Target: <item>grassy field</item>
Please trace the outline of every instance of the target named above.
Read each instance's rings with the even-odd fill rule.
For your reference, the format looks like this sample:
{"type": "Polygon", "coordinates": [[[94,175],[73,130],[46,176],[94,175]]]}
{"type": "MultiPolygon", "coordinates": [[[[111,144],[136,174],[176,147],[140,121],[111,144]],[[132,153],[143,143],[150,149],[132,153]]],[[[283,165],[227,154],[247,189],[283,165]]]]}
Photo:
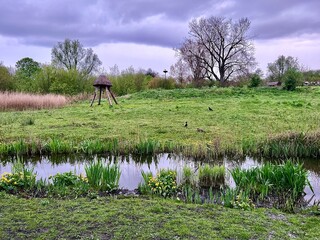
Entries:
{"type": "Polygon", "coordinates": [[[25,111],[10,111],[0,112],[0,145],[8,144],[21,139],[25,141],[43,142],[49,139],[56,139],[69,143],[74,147],[84,140],[95,140],[104,142],[116,139],[122,148],[142,142],[149,141],[156,141],[172,149],[190,149],[191,155],[205,150],[209,147],[219,152],[241,153],[249,146],[252,150],[260,142],[279,134],[285,134],[289,132],[304,133],[313,133],[319,131],[320,112],[320,89],[316,88],[302,89],[292,92],[275,89],[260,89],[213,88],[205,89],[152,90],[118,98],[119,104],[112,107],[104,100],[100,106],[95,105],[91,108],[89,100],[84,102],[76,103],[57,109],[25,111]],[[209,106],[214,111],[208,111],[209,106]],[[186,121],[189,127],[184,127],[186,121]]]}
{"type": "MultiPolygon", "coordinates": [[[[20,147],[25,142],[33,142],[35,148],[49,145],[52,149],[62,147],[66,144],[74,151],[80,150],[85,141],[89,146],[117,140],[117,146],[125,149],[133,146],[143,149],[153,144],[157,145],[170,146],[172,150],[189,149],[192,156],[209,148],[222,152],[243,153],[246,147],[256,148],[260,143],[278,136],[296,136],[288,133],[308,133],[318,140],[320,113],[320,88],[301,89],[291,92],[275,89],[254,89],[212,88],[210,89],[194,89],[158,90],[143,92],[118,98],[119,104],[110,108],[104,99],[101,106],[95,105],[90,109],[90,101],[74,103],[58,109],[50,109],[19,111],[9,110],[0,112],[0,150],[10,146],[20,147]],[[209,111],[208,106],[214,110],[209,111]],[[188,127],[184,126],[187,121],[188,127]]],[[[0,239],[222,239],[319,239],[319,209],[298,214],[288,214],[272,209],[255,209],[251,211],[225,208],[221,206],[178,203],[172,200],[154,199],[146,197],[132,198],[114,197],[105,197],[97,199],[81,198],[68,200],[47,198],[23,199],[0,192],[0,239]]],[[[301,141],[309,140],[302,135],[301,141]]]]}
{"type": "Polygon", "coordinates": [[[270,209],[258,209],[251,211],[244,211],[237,209],[230,209],[215,205],[202,205],[178,203],[171,200],[140,198],[127,198],[117,199],[109,197],[92,200],[88,199],[67,200],[49,199],[23,199],[0,193],[0,214],[1,218],[0,233],[0,239],[126,239],[293,239],[320,239],[320,234],[318,230],[320,219],[312,212],[301,214],[288,214],[270,209]]]}

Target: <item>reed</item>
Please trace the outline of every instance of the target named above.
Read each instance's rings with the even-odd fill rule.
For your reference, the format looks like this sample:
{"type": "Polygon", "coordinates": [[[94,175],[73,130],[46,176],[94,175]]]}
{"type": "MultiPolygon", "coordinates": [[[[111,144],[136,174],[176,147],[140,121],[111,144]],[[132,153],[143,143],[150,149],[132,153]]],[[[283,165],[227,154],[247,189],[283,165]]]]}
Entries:
{"type": "Polygon", "coordinates": [[[219,165],[212,166],[205,164],[199,168],[199,186],[202,187],[208,188],[213,187],[219,187],[224,185],[225,183],[225,172],[226,174],[225,167],[223,166],[217,166],[219,165]]]}
{"type": "Polygon", "coordinates": [[[295,202],[301,197],[306,185],[309,185],[312,191],[313,190],[308,180],[308,172],[304,169],[302,164],[296,163],[288,160],[281,164],[277,164],[267,163],[260,167],[256,167],[251,169],[244,169],[236,168],[230,171],[237,188],[249,194],[252,199],[265,199],[265,197],[276,197],[279,204],[284,203],[288,201],[295,202]]]}
{"type": "Polygon", "coordinates": [[[197,182],[197,181],[196,177],[192,168],[188,166],[184,166],[182,172],[182,179],[180,184],[182,185],[195,186],[197,182]]]}
{"type": "Polygon", "coordinates": [[[91,187],[92,187],[97,190],[102,191],[112,191],[117,189],[119,184],[119,181],[121,173],[119,166],[109,164],[105,165],[99,160],[94,162],[89,165],[85,166],[85,170],[88,181],[91,187]]]}
{"type": "Polygon", "coordinates": [[[142,169],[141,173],[143,181],[139,183],[138,188],[139,192],[142,194],[150,194],[152,193],[151,188],[148,183],[149,183],[149,180],[152,179],[153,176],[151,172],[144,172],[142,169]]]}
{"type": "Polygon", "coordinates": [[[57,108],[65,106],[68,102],[67,98],[61,95],[55,95],[51,94],[41,95],[22,93],[2,92],[0,92],[0,110],[9,110],[13,109],[15,110],[38,109],[42,109],[57,108]]]}
{"type": "Polygon", "coordinates": [[[65,142],[58,138],[51,138],[43,145],[41,151],[45,153],[56,154],[63,154],[75,152],[74,147],[72,142],[65,142]]]}
{"type": "Polygon", "coordinates": [[[146,141],[141,141],[136,144],[133,150],[134,155],[135,154],[146,155],[151,154],[155,154],[155,153],[160,151],[161,147],[161,144],[158,142],[160,141],[152,140],[144,140],[146,141]]]}
{"type": "Polygon", "coordinates": [[[257,145],[257,152],[262,156],[272,158],[280,158],[284,159],[291,158],[316,158],[320,156],[320,150],[319,152],[320,144],[320,132],[306,133],[300,132],[302,133],[296,132],[290,132],[286,133],[273,136],[269,137],[269,138],[257,145]]]}

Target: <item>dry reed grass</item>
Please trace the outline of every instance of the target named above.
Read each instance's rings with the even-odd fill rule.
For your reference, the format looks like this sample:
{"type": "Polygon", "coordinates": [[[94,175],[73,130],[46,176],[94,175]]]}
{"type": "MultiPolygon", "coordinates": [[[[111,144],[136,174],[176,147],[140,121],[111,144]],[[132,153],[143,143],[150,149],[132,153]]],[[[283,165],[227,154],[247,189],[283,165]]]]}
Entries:
{"type": "Polygon", "coordinates": [[[0,92],[0,110],[12,110],[10,109],[16,110],[39,109],[59,108],[67,104],[69,101],[65,96],[52,94],[40,95],[24,93],[4,92],[0,92]]]}

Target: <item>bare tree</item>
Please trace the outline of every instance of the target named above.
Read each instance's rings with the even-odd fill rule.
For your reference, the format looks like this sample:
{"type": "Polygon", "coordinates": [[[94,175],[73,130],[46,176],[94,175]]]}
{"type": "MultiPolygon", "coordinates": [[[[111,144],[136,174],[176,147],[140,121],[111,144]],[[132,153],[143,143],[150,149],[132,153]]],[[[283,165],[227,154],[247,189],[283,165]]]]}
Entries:
{"type": "Polygon", "coordinates": [[[195,44],[189,39],[187,39],[178,50],[178,53],[183,61],[187,62],[193,76],[193,83],[197,83],[202,80],[206,77],[206,72],[204,67],[203,66],[201,59],[205,57],[205,54],[201,45],[197,44],[195,44]]]}
{"type": "Polygon", "coordinates": [[[97,55],[93,53],[93,51],[91,48],[85,49],[79,41],[80,40],[75,40],[65,39],[65,42],[60,42],[55,46],[53,47],[52,52],[52,64],[69,70],[73,69],[88,75],[92,72],[97,71],[99,66],[102,64],[97,55]]]}
{"type": "Polygon", "coordinates": [[[275,62],[271,63],[269,63],[267,69],[268,67],[269,78],[270,80],[275,81],[283,82],[283,80],[284,76],[287,71],[292,69],[295,70],[300,70],[301,68],[299,65],[298,59],[291,56],[286,57],[282,55],[280,56],[279,56],[275,62]]]}
{"type": "Polygon", "coordinates": [[[242,18],[236,22],[219,17],[212,17],[208,18],[202,18],[198,20],[192,20],[189,25],[189,38],[186,39],[179,50],[184,59],[188,59],[195,66],[204,71],[206,79],[219,81],[222,86],[232,77],[238,74],[242,74],[255,65],[254,52],[253,44],[248,35],[248,31],[250,27],[250,21],[246,18],[242,18]]]}
{"type": "Polygon", "coordinates": [[[190,69],[187,63],[180,58],[175,64],[170,67],[170,75],[174,77],[178,83],[183,84],[183,83],[187,83],[191,74],[190,69]]]}

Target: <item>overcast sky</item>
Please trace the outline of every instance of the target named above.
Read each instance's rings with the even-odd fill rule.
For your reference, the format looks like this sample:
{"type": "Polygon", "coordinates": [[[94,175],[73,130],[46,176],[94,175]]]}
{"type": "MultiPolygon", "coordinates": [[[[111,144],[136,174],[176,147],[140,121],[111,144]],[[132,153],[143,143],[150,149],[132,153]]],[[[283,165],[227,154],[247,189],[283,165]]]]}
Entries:
{"type": "Polygon", "coordinates": [[[51,47],[67,38],[72,39],[77,39],[86,47],[92,48],[99,57],[106,71],[115,64],[119,65],[120,70],[132,66],[137,69],[142,68],[146,69],[151,68],[162,73],[163,69],[168,69],[177,60],[173,48],[178,47],[188,35],[188,23],[194,18],[214,16],[220,16],[236,20],[242,17],[248,17],[251,22],[251,33],[254,37],[255,55],[260,68],[265,70],[267,63],[272,62],[280,55],[297,57],[300,63],[310,69],[320,69],[320,0],[314,0],[208,0],[104,0],[0,0],[0,61],[6,66],[14,66],[17,61],[24,57],[30,57],[41,63],[51,63],[51,47]]]}

